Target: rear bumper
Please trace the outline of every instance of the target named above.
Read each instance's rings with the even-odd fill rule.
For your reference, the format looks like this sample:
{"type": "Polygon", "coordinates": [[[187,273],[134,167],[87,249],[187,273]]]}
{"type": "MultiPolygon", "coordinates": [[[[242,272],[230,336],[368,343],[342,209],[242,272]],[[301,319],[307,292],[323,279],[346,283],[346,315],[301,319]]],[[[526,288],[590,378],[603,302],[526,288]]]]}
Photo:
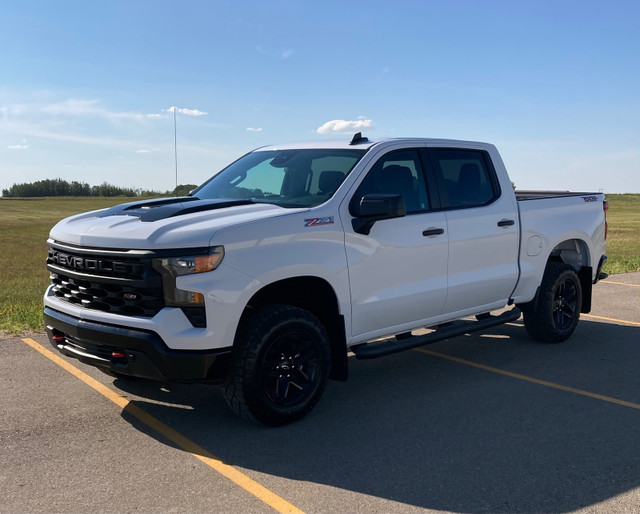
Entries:
{"type": "Polygon", "coordinates": [[[64,355],[75,358],[85,363],[124,375],[163,381],[208,382],[220,382],[228,371],[231,361],[231,348],[227,348],[205,351],[170,350],[160,336],[154,332],[84,320],[70,316],[45,306],[44,317],[47,335],[52,346],[64,355]]]}

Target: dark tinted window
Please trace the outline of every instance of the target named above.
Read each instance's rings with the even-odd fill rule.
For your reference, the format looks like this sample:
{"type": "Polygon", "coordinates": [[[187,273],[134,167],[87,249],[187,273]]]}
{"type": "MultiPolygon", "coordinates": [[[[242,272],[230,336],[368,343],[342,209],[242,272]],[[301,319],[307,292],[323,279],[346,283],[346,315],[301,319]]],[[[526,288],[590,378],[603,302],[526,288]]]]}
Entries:
{"type": "Polygon", "coordinates": [[[432,152],[436,168],[436,172],[440,180],[440,194],[443,207],[456,208],[478,206],[490,203],[499,195],[499,189],[492,170],[488,165],[488,157],[485,152],[472,150],[437,149],[432,152]]]}
{"type": "Polygon", "coordinates": [[[358,202],[365,194],[398,194],[403,196],[407,213],[418,212],[428,210],[429,206],[424,176],[418,152],[413,150],[388,153],[378,160],[362,182],[355,194],[352,201],[358,202]]]}

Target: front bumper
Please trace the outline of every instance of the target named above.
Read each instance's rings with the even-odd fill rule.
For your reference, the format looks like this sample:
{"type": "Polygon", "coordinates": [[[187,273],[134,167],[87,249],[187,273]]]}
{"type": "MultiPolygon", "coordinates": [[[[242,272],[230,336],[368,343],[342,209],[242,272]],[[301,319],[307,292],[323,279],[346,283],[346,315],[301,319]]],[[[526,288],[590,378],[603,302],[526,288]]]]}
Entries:
{"type": "Polygon", "coordinates": [[[44,317],[47,335],[53,347],[63,354],[81,361],[119,374],[162,381],[199,382],[220,382],[227,373],[231,362],[231,348],[201,351],[171,350],[155,332],[79,319],[45,306],[44,317]]]}

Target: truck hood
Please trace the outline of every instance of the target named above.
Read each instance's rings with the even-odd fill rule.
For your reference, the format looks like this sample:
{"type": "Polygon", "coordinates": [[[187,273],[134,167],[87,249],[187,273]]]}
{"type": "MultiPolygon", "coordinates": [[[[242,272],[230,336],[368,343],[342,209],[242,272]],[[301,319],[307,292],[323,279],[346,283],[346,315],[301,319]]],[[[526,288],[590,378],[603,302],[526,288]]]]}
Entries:
{"type": "Polygon", "coordinates": [[[219,230],[235,225],[300,212],[308,209],[291,209],[269,204],[254,203],[247,200],[203,200],[193,197],[173,198],[129,203],[102,210],[77,215],[64,219],[54,226],[50,233],[51,238],[59,242],[86,247],[117,249],[146,249],[193,248],[210,246],[213,235],[219,230]]]}

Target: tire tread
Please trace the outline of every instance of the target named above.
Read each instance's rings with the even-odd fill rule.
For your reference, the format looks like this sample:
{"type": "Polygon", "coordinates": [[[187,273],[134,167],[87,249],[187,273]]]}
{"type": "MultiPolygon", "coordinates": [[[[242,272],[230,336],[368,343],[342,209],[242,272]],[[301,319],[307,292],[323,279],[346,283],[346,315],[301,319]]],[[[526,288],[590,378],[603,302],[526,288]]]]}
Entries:
{"type": "Polygon", "coordinates": [[[232,366],[223,384],[223,394],[226,402],[233,412],[245,420],[272,426],[277,426],[287,424],[302,418],[312,410],[318,402],[327,382],[329,360],[327,352],[325,372],[316,393],[302,409],[288,415],[269,412],[253,402],[245,389],[250,371],[257,367],[260,349],[259,342],[268,336],[271,331],[285,323],[293,321],[300,321],[310,324],[328,343],[328,337],[323,326],[315,316],[307,311],[297,307],[288,305],[268,305],[251,311],[241,322],[234,344],[234,356],[232,366]]]}

